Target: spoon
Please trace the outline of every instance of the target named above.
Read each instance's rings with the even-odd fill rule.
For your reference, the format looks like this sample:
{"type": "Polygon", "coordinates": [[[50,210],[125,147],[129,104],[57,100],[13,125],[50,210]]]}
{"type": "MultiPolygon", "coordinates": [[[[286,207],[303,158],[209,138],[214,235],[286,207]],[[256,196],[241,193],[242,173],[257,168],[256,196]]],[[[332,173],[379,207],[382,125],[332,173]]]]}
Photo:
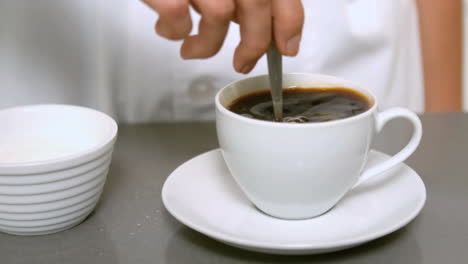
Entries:
{"type": "Polygon", "coordinates": [[[271,45],[267,52],[267,56],[268,68],[270,83],[271,92],[275,119],[276,121],[281,122],[283,118],[283,109],[282,86],[282,57],[275,45],[274,41],[272,41],[271,45]]]}

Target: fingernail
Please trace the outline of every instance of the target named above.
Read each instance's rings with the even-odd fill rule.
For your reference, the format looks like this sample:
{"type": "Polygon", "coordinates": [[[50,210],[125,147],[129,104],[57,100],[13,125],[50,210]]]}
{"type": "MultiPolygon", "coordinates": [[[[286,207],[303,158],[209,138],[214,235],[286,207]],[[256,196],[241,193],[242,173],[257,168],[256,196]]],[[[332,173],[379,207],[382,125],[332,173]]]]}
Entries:
{"type": "Polygon", "coordinates": [[[247,74],[248,73],[252,70],[255,65],[255,63],[250,63],[248,64],[247,64],[243,67],[242,68],[241,73],[247,74]]]}
{"type": "Polygon", "coordinates": [[[193,57],[192,54],[182,54],[181,52],[181,58],[184,60],[190,60],[195,59],[194,55],[193,57]]]}
{"type": "Polygon", "coordinates": [[[186,38],[185,38],[180,49],[180,53],[181,57],[185,60],[194,59],[196,58],[196,45],[194,45],[194,43],[193,38],[196,36],[190,36],[186,38]]]}
{"type": "Polygon", "coordinates": [[[301,34],[297,35],[288,40],[286,46],[287,55],[289,56],[293,56],[297,54],[299,49],[300,39],[301,41],[301,34]]]}
{"type": "Polygon", "coordinates": [[[166,24],[157,22],[159,23],[156,24],[156,33],[161,36],[164,37],[170,36],[170,30],[166,24]]]}
{"type": "Polygon", "coordinates": [[[182,59],[187,60],[194,59],[195,57],[193,53],[194,52],[189,52],[189,50],[186,50],[181,48],[180,55],[182,59]]]}

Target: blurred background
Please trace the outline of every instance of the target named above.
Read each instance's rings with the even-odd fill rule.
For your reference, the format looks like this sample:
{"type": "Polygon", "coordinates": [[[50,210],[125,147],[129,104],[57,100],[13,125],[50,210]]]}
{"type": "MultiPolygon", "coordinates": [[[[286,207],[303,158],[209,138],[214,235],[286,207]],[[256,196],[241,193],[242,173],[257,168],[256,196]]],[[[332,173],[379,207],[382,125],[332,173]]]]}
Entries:
{"type": "MultiPolygon", "coordinates": [[[[139,1],[117,0],[84,0],[74,1],[40,0],[35,1],[19,0],[0,0],[0,109],[18,105],[44,103],[62,103],[88,106],[108,113],[121,122],[132,123],[157,121],[204,120],[213,119],[213,97],[217,90],[229,82],[244,77],[232,69],[232,53],[239,40],[238,34],[230,34],[219,54],[212,59],[184,61],[179,58],[179,49],[180,43],[168,41],[156,36],[154,32],[155,13],[139,1]]],[[[285,71],[307,71],[312,72],[324,69],[313,65],[304,67],[295,59],[285,58],[285,71]]],[[[305,60],[316,60],[321,54],[305,54],[301,51],[307,50],[303,43],[299,57],[305,60]]],[[[267,73],[265,62],[263,59],[250,75],[267,73]]],[[[464,110],[468,111],[468,89],[465,81],[464,90],[464,110]]],[[[338,70],[329,70],[324,73],[339,74],[338,70]]],[[[467,81],[468,67],[464,67],[464,76],[467,81]]],[[[364,80],[370,73],[364,72],[360,80],[364,80]]],[[[468,63],[468,56],[465,52],[464,64],[468,63]]],[[[238,31],[235,24],[230,30],[238,31]]],[[[463,36],[467,36],[467,26],[463,36]]],[[[464,0],[466,9],[468,0],[464,0]]],[[[466,15],[464,24],[468,23],[466,15]]],[[[194,25],[199,17],[195,17],[194,25]]],[[[399,2],[410,2],[405,0],[399,2]]]]}

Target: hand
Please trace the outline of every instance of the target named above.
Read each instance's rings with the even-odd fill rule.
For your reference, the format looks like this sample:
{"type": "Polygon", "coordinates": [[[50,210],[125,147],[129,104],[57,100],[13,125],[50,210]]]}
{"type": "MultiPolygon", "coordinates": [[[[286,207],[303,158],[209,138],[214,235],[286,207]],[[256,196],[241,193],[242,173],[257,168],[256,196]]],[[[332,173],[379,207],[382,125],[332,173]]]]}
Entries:
{"type": "Polygon", "coordinates": [[[298,53],[304,19],[304,12],[301,0],[143,0],[146,4],[160,15],[155,27],[158,34],[163,37],[173,40],[183,40],[181,51],[181,57],[185,59],[208,58],[215,55],[221,48],[232,20],[240,25],[241,40],[235,51],[233,64],[236,71],[243,73],[248,73],[253,69],[259,59],[269,48],[272,38],[272,26],[274,30],[273,34],[277,47],[282,54],[288,56],[294,56],[298,53]],[[192,22],[189,11],[189,4],[202,16],[199,25],[198,35],[189,35],[192,28],[192,22]]]}
{"type": "Polygon", "coordinates": [[[430,112],[445,112],[462,111],[463,99],[462,91],[463,83],[463,73],[462,69],[463,61],[463,1],[460,0],[448,1],[417,0],[418,7],[420,30],[421,45],[423,58],[425,106],[425,111],[430,112]]]}

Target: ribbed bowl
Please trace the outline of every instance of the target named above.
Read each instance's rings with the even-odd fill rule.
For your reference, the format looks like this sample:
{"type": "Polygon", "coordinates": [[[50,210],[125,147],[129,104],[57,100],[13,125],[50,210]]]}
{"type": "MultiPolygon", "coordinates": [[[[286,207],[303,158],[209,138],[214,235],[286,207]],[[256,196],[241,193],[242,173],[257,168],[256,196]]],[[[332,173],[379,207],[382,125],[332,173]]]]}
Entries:
{"type": "Polygon", "coordinates": [[[112,156],[112,152],[117,133],[117,126],[114,120],[103,113],[87,108],[65,105],[38,105],[13,108],[0,111],[0,124],[5,124],[5,129],[0,131],[0,231],[7,233],[19,235],[37,235],[53,233],[67,229],[80,223],[92,212],[99,200],[106,180],[112,156]]]}

